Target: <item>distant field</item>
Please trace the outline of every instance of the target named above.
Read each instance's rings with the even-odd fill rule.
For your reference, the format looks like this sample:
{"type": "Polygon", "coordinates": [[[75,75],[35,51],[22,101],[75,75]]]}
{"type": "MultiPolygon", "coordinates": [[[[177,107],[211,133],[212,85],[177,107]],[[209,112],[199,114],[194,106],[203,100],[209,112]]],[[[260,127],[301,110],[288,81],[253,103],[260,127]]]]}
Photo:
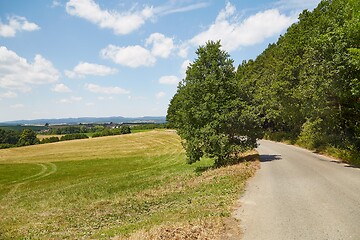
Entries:
{"type": "Polygon", "coordinates": [[[52,134],[54,135],[49,135],[37,134],[37,138],[40,140],[47,138],[54,137],[58,137],[59,139],[63,136],[65,135],[58,135],[52,134]]]}
{"type": "Polygon", "coordinates": [[[151,239],[158,237],[165,239],[172,239],[181,236],[177,239],[194,239],[201,237],[211,239],[221,238],[225,231],[224,222],[228,221],[232,205],[243,190],[245,180],[254,173],[256,162],[248,162],[228,167],[203,172],[213,163],[209,160],[192,165],[185,164],[185,154],[178,137],[175,132],[161,131],[151,131],[142,133],[71,141],[0,150],[0,239],[62,239],[66,238],[75,239],[106,239],[116,236],[121,239],[127,237],[134,239],[151,239]]]}

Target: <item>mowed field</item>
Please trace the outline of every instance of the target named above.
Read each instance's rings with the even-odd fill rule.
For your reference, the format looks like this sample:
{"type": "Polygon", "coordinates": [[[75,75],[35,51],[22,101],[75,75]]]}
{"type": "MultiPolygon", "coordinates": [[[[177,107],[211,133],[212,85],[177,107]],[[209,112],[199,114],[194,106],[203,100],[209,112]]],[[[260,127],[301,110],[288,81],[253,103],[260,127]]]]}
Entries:
{"type": "Polygon", "coordinates": [[[163,130],[124,135],[61,142],[0,150],[0,239],[107,239],[111,238],[118,239],[194,239],[198,238],[221,239],[229,230],[230,217],[233,205],[244,188],[245,180],[252,175],[256,168],[257,162],[251,161],[223,168],[211,169],[212,162],[207,160],[191,165],[186,164],[184,151],[181,145],[181,140],[175,132],[163,130]]]}

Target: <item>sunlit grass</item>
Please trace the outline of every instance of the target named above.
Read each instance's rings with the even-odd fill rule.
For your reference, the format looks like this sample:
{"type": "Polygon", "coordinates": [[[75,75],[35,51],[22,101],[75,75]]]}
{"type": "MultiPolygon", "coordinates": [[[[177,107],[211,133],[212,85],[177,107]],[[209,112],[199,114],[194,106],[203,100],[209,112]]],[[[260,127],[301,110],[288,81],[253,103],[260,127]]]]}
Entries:
{"type": "MultiPolygon", "coordinates": [[[[166,232],[167,227],[207,221],[208,226],[222,226],[219,222],[230,215],[232,204],[243,190],[245,179],[253,174],[255,163],[244,163],[228,167],[202,172],[197,171],[212,165],[212,161],[208,159],[193,165],[186,165],[185,154],[180,142],[180,138],[174,132],[162,131],[152,131],[143,133],[71,141],[0,150],[0,239],[15,238],[55,239],[70,238],[101,238],[135,236],[140,233],[147,238],[151,238],[146,233],[160,228],[164,231],[154,231],[160,235],[166,232]]],[[[207,229],[204,234],[221,231],[218,229],[207,229]]]]}

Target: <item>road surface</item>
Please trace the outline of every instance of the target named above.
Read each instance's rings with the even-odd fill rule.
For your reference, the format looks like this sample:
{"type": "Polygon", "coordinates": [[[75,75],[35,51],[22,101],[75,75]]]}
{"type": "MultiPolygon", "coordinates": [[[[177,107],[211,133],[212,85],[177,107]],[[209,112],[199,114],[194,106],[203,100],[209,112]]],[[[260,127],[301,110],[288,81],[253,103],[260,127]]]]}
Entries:
{"type": "Polygon", "coordinates": [[[360,240],[360,169],[349,166],[331,159],[294,146],[262,140],[258,149],[261,157],[261,168],[249,182],[245,195],[240,199],[241,207],[235,213],[235,217],[239,218],[241,227],[244,231],[243,240],[272,240],[309,239],[314,240],[337,239],[349,239],[360,240]]]}

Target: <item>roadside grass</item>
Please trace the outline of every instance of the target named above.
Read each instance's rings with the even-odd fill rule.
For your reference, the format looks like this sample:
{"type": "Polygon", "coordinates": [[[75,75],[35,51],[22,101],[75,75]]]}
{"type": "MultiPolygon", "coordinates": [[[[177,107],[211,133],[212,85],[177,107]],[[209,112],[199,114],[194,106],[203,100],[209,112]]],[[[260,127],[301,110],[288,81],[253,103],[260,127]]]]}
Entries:
{"type": "Polygon", "coordinates": [[[253,159],[234,165],[216,169],[210,167],[214,164],[209,158],[192,165],[186,164],[184,151],[179,138],[174,132],[164,131],[151,131],[142,133],[71,141],[0,150],[0,239],[90,239],[175,239],[222,239],[227,230],[229,221],[234,204],[244,189],[246,179],[253,175],[258,163],[253,159]]]}
{"type": "Polygon", "coordinates": [[[299,138],[291,133],[279,132],[265,132],[264,139],[280,142],[287,144],[294,145],[322,154],[335,158],[341,161],[356,167],[360,167],[360,153],[354,145],[349,144],[346,149],[335,147],[330,144],[320,144],[315,147],[312,141],[308,139],[303,140],[299,140],[299,138]]]}

